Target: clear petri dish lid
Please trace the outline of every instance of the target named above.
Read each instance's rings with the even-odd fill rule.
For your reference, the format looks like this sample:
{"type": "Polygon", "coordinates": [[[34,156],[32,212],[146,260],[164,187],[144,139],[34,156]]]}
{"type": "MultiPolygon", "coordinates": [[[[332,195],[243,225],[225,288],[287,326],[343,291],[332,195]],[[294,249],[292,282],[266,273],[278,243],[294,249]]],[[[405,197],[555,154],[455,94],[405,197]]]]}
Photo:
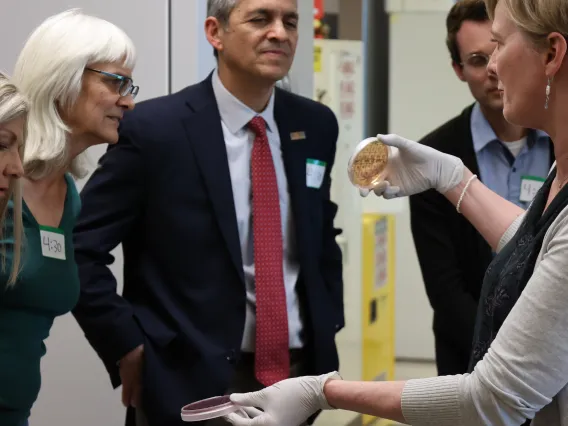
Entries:
{"type": "Polygon", "coordinates": [[[206,399],[186,405],[181,409],[181,417],[184,422],[195,422],[222,417],[228,414],[238,411],[242,409],[231,401],[229,395],[224,396],[219,396],[206,399]]]}
{"type": "Polygon", "coordinates": [[[356,147],[348,163],[348,175],[350,180],[353,185],[361,189],[371,189],[385,178],[389,157],[391,153],[390,147],[375,137],[371,137],[360,142],[356,147]]]}

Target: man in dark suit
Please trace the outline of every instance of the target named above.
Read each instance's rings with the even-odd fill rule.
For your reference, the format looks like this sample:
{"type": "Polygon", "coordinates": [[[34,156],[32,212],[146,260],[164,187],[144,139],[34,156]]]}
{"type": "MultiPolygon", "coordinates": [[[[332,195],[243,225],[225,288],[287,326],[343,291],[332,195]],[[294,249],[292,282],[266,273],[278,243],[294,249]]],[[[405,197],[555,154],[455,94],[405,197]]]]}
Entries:
{"type": "MultiPolygon", "coordinates": [[[[80,301],[73,313],[106,367],[114,387],[123,386],[123,403],[128,406],[127,425],[181,426],[181,406],[198,400],[235,391],[253,391],[290,376],[325,373],[339,368],[334,336],[343,326],[342,258],[333,223],[337,208],[330,200],[330,173],[333,165],[339,128],[332,110],[313,101],[274,87],[291,67],[298,36],[297,0],[209,0],[205,34],[215,50],[218,66],[206,80],[174,94],[143,102],[121,122],[119,143],[108,150],[82,192],[83,207],[75,233],[76,256],[82,287],[80,301]],[[109,252],[121,242],[124,254],[124,290],[122,296],[116,294],[116,281],[107,266],[114,260],[109,252]]],[[[206,424],[225,424],[222,419],[206,424]]]]}
{"type": "MultiPolygon", "coordinates": [[[[503,116],[503,104],[495,76],[488,73],[486,67],[495,47],[490,31],[491,27],[483,0],[460,0],[452,8],[447,17],[447,43],[454,69],[459,79],[467,83],[476,102],[457,116],[423,138],[421,142],[442,151],[456,156],[491,189],[512,202],[526,208],[547,174],[552,163],[553,152],[548,136],[542,132],[520,128],[507,122],[503,116]]],[[[434,314],[434,329],[437,368],[440,375],[460,374],[467,372],[470,355],[479,295],[484,274],[493,256],[489,246],[468,221],[463,218],[443,196],[433,190],[410,197],[411,227],[425,286],[434,314]]]]}

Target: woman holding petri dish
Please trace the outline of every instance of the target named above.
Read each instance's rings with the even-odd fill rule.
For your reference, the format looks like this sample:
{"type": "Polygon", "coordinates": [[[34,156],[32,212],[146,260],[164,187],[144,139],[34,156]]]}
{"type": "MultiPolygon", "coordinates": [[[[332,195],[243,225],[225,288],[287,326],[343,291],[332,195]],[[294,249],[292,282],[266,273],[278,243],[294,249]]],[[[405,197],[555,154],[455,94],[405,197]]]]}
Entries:
{"type": "Polygon", "coordinates": [[[322,375],[287,379],[258,392],[230,395],[233,402],[246,408],[246,413],[231,413],[226,418],[233,424],[239,426],[296,426],[320,409],[344,409],[412,425],[461,426],[487,425],[506,426],[529,424],[536,426],[568,426],[568,121],[565,116],[568,105],[568,0],[485,0],[488,11],[493,20],[492,33],[497,45],[488,66],[490,72],[496,75],[504,101],[504,116],[510,122],[526,128],[542,129],[551,136],[557,161],[527,211],[502,198],[483,185],[457,158],[395,135],[377,135],[392,150],[381,182],[372,182],[360,192],[365,196],[371,191],[387,199],[411,195],[430,189],[438,190],[474,225],[497,253],[485,276],[482,288],[470,368],[468,374],[393,382],[345,381],[335,372],[322,375]]]}

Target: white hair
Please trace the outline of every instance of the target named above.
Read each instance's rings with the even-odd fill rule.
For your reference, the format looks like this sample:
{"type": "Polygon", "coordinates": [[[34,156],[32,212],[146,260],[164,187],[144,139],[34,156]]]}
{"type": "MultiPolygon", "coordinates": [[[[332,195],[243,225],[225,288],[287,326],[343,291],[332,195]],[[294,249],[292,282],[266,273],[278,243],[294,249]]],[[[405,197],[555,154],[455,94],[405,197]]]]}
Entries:
{"type": "MultiPolygon", "coordinates": [[[[13,242],[11,270],[7,283],[7,287],[11,287],[15,285],[20,268],[23,239],[22,206],[22,197],[20,179],[13,179],[10,185],[8,196],[0,201],[0,240],[4,240],[8,238],[12,238],[13,242]],[[13,211],[12,215],[13,227],[11,234],[5,236],[4,225],[9,200],[13,201],[13,211]]],[[[13,120],[25,116],[28,112],[28,104],[27,99],[23,96],[15,85],[9,81],[8,77],[4,74],[0,72],[0,126],[13,120]]],[[[5,272],[6,250],[6,243],[0,247],[2,271],[5,272]]],[[[20,150],[20,156],[23,155],[23,147],[20,150]]]]}
{"type": "MultiPolygon", "coordinates": [[[[226,27],[228,24],[230,16],[232,12],[235,8],[237,6],[238,0],[207,0],[207,16],[211,16],[216,18],[222,26],[226,27]]],[[[216,59],[218,59],[218,51],[213,47],[213,53],[216,59]]]]}
{"type": "Polygon", "coordinates": [[[105,20],[84,14],[78,9],[72,9],[48,18],[31,34],[20,54],[15,67],[13,79],[30,101],[30,105],[24,161],[24,168],[26,176],[32,179],[39,179],[65,167],[76,177],[84,177],[86,173],[84,153],[73,159],[68,158],[68,137],[70,129],[60,116],[60,110],[72,108],[81,91],[84,70],[90,64],[102,62],[109,63],[122,61],[125,67],[133,69],[136,61],[136,50],[131,40],[120,28],[105,20]]]}
{"type": "Polygon", "coordinates": [[[226,24],[228,23],[230,15],[236,6],[239,0],[208,0],[207,5],[207,15],[212,16],[218,19],[221,23],[226,24]]]}

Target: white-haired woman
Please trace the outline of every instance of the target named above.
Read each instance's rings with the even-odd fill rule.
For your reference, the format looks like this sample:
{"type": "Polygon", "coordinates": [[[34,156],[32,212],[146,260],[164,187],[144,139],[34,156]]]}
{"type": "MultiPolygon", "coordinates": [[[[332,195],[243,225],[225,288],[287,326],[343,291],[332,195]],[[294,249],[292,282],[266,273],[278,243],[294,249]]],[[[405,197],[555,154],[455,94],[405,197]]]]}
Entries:
{"type": "Polygon", "coordinates": [[[135,49],[131,40],[123,31],[107,21],[84,14],[77,10],[70,10],[48,18],[30,35],[16,63],[13,79],[30,102],[24,158],[23,200],[22,207],[25,242],[22,266],[15,287],[3,295],[0,309],[0,425],[5,426],[24,426],[41,387],[40,360],[45,352],[44,340],[48,335],[55,317],[69,312],[77,302],[80,288],[72,241],[72,232],[80,206],[80,199],[73,178],[83,176],[85,172],[80,155],[92,145],[117,142],[119,123],[125,111],[133,108],[137,89],[131,77],[135,62],[135,49]]]}
{"type": "Polygon", "coordinates": [[[553,139],[556,163],[526,212],[489,190],[467,169],[459,159],[394,135],[384,136],[385,142],[395,148],[386,183],[378,185],[374,192],[387,198],[410,195],[433,188],[441,193],[475,226],[497,253],[485,276],[482,288],[469,374],[396,382],[361,382],[343,381],[335,374],[286,380],[256,393],[231,396],[235,402],[265,410],[248,409],[253,420],[232,413],[229,420],[237,426],[296,426],[319,409],[341,408],[416,425],[457,426],[513,426],[530,423],[534,426],[568,426],[568,163],[568,13],[568,0],[485,0],[489,14],[493,19],[492,33],[497,45],[488,68],[498,79],[504,102],[504,117],[520,127],[542,129],[553,139]]]}

